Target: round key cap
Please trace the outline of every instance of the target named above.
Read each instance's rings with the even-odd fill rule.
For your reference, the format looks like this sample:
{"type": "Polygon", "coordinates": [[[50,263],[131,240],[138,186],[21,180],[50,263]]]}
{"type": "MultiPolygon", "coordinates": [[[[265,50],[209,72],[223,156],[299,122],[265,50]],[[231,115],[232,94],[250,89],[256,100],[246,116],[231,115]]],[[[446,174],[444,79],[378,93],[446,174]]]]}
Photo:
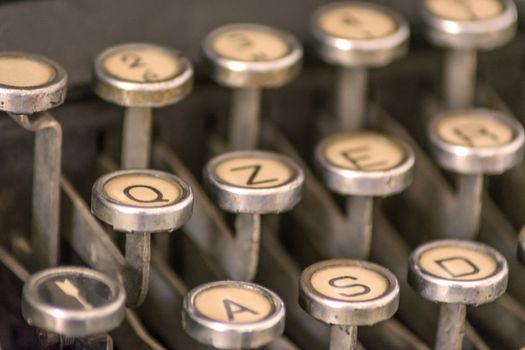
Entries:
{"type": "Polygon", "coordinates": [[[449,108],[467,108],[472,106],[475,102],[477,59],[477,50],[491,50],[508,42],[515,36],[517,24],[517,12],[513,0],[422,0],[422,16],[427,25],[428,36],[434,44],[448,48],[445,60],[443,86],[445,100],[449,108]]]}
{"type": "Polygon", "coordinates": [[[369,3],[357,2],[341,2],[329,4],[320,8],[314,13],[312,21],[312,31],[317,42],[320,55],[326,62],[342,66],[385,66],[406,53],[408,48],[409,28],[405,20],[396,13],[384,7],[369,3]]]}
{"type": "Polygon", "coordinates": [[[378,265],[369,262],[356,260],[328,260],[311,265],[301,274],[299,296],[299,302],[302,308],[313,317],[332,326],[332,345],[336,342],[341,348],[350,349],[355,349],[357,336],[356,326],[372,325],[392,317],[398,309],[399,297],[399,285],[395,276],[388,270],[378,265]]]}
{"type": "Polygon", "coordinates": [[[300,44],[293,36],[285,32],[269,27],[261,25],[244,23],[224,26],[212,31],[205,39],[203,45],[203,51],[211,67],[213,79],[220,84],[233,88],[232,94],[228,132],[229,149],[236,150],[254,149],[258,146],[261,92],[261,88],[277,88],[287,83],[298,75],[301,69],[303,52],[300,44]]]}
{"type": "Polygon", "coordinates": [[[92,196],[92,211],[101,220],[113,226],[114,230],[128,232],[170,232],[182,226],[190,217],[192,212],[193,196],[192,192],[188,185],[175,176],[164,172],[152,170],[124,170],[110,173],[98,179],[93,187],[92,196]]]}
{"type": "Polygon", "coordinates": [[[44,57],[27,53],[13,52],[2,52],[0,55],[0,110],[11,113],[18,114],[30,114],[45,111],[56,107],[60,105],[64,102],[66,94],[67,74],[61,66],[54,62],[44,57]]]}
{"type": "Polygon", "coordinates": [[[409,28],[405,20],[396,13],[384,7],[369,3],[354,1],[331,3],[321,7],[314,14],[311,21],[311,26],[321,58],[326,62],[340,67],[336,80],[334,108],[334,113],[338,123],[338,130],[351,131],[358,130],[366,126],[368,73],[367,68],[385,66],[404,55],[408,50],[409,28]]]}
{"type": "Polygon", "coordinates": [[[266,26],[254,24],[233,24],[218,28],[210,33],[206,38],[203,44],[203,50],[213,69],[212,76],[218,82],[226,86],[243,88],[248,87],[279,87],[294,78],[300,72],[302,56],[302,48],[298,41],[288,33],[266,26]]]}
{"type": "Polygon", "coordinates": [[[257,348],[266,345],[280,336],[284,330],[285,310],[284,303],[276,294],[267,289],[252,283],[231,281],[221,281],[204,284],[190,291],[183,300],[183,327],[188,334],[201,343],[223,349],[257,348]]]}
{"type": "Polygon", "coordinates": [[[125,169],[149,168],[152,127],[153,108],[174,104],[189,94],[192,88],[193,80],[193,68],[188,59],[175,50],[153,44],[137,43],[131,43],[112,47],[102,52],[96,59],[94,64],[93,85],[95,93],[105,100],[126,107],[123,125],[121,153],[121,167],[125,169]]]}
{"type": "Polygon", "coordinates": [[[67,337],[83,337],[108,332],[118,327],[125,317],[125,304],[126,294],[122,285],[102,273],[83,267],[63,266],[55,268],[44,270],[32,276],[26,283],[23,290],[22,313],[27,322],[31,325],[67,337]]]}
{"type": "Polygon", "coordinates": [[[354,132],[337,134],[327,138],[318,145],[315,152],[315,161],[327,186],[333,191],[344,195],[367,196],[388,196],[402,191],[411,183],[414,164],[414,154],[408,146],[392,138],[373,132],[354,132]]]}
{"type": "Polygon", "coordinates": [[[210,160],[206,166],[204,179],[218,205],[223,209],[231,212],[260,214],[277,213],[292,209],[299,202],[301,195],[301,189],[304,179],[303,171],[291,159],[274,153],[258,151],[241,151],[223,154],[210,160]]]}
{"type": "Polygon", "coordinates": [[[441,303],[441,309],[435,348],[439,350],[461,348],[466,310],[466,304],[478,305],[492,302],[503,294],[506,290],[508,277],[508,267],[505,258],[498,252],[492,248],[480,243],[460,240],[442,240],[424,244],[416,249],[412,254],[409,261],[408,281],[411,286],[426,299],[441,303]]]}
{"type": "Polygon", "coordinates": [[[96,58],[94,66],[94,92],[105,100],[125,107],[161,107],[175,103],[186,96],[191,91],[192,85],[193,70],[190,61],[178,52],[172,49],[152,44],[138,43],[132,43],[112,47],[104,51],[96,58]]]}
{"type": "Polygon", "coordinates": [[[435,118],[430,125],[429,133],[432,149],[438,163],[446,169],[463,174],[476,174],[480,173],[493,174],[499,174],[514,166],[521,161],[523,154],[524,135],[523,128],[517,121],[499,112],[482,109],[447,111],[435,118]]]}
{"type": "Polygon", "coordinates": [[[325,139],[315,148],[315,163],[325,183],[329,189],[339,194],[347,196],[345,208],[346,212],[349,232],[348,236],[339,237],[343,240],[337,244],[343,247],[353,243],[355,250],[354,258],[367,259],[370,251],[372,238],[373,208],[374,197],[378,196],[383,197],[398,193],[408,187],[412,181],[414,166],[414,155],[412,151],[407,145],[392,138],[374,132],[362,131],[336,134],[325,139]]]}
{"type": "Polygon", "coordinates": [[[193,202],[193,194],[189,186],[177,177],[164,172],[152,170],[123,170],[113,172],[103,176],[97,180],[92,189],[91,208],[92,213],[104,222],[110,225],[116,230],[126,232],[125,249],[125,256],[128,268],[125,278],[125,284],[128,297],[128,306],[135,307],[142,303],[147,293],[149,276],[151,233],[170,232],[176,230],[188,221],[192,214],[193,202]]]}
{"type": "Polygon", "coordinates": [[[515,35],[517,22],[517,10],[512,0],[423,0],[422,5],[422,15],[428,27],[428,33],[431,40],[437,45],[462,49],[468,48],[477,49],[491,49],[506,43],[515,35]]]}
{"type": "Polygon", "coordinates": [[[446,210],[443,230],[449,237],[467,239],[474,239],[477,233],[480,219],[484,174],[500,174],[518,164],[523,157],[524,147],[524,136],[523,127],[514,119],[499,112],[483,109],[462,109],[444,112],[432,120],[429,129],[429,134],[431,150],[436,160],[443,168],[458,173],[458,199],[454,207],[446,210]]]}

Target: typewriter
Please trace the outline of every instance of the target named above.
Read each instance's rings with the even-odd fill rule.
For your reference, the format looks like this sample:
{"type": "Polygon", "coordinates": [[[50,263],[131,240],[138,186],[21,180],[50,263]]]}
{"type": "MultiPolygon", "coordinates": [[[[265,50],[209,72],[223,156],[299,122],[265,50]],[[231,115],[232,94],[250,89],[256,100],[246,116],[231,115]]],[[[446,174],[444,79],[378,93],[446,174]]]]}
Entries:
{"type": "Polygon", "coordinates": [[[525,220],[524,114],[524,46],[519,24],[525,5],[522,0],[370,0],[331,2],[316,0],[256,1],[80,0],[10,1],[0,4],[0,162],[0,286],[0,349],[15,349],[269,349],[273,350],[362,349],[519,349],[525,345],[525,234],[519,235],[525,220]]]}

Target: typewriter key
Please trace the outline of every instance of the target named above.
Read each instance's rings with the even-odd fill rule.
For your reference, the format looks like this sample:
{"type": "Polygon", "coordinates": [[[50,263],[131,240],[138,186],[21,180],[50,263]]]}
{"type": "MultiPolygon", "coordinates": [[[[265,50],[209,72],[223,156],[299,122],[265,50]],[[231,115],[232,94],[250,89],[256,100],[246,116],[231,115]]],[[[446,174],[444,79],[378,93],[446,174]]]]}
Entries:
{"type": "Polygon", "coordinates": [[[314,13],[311,23],[312,30],[317,43],[319,54],[325,62],[341,67],[337,77],[335,93],[335,113],[341,128],[348,131],[362,128],[365,123],[364,119],[366,114],[367,68],[385,66],[404,55],[408,49],[409,27],[403,18],[389,9],[373,4],[362,2],[340,2],[326,5],[320,8],[314,13]]]}
{"type": "Polygon", "coordinates": [[[328,260],[311,265],[301,273],[299,292],[299,303],[303,309],[313,317],[320,321],[331,325],[331,332],[330,349],[357,349],[357,327],[372,325],[390,318],[394,315],[398,308],[399,298],[399,285],[395,276],[388,270],[378,265],[369,262],[356,260],[328,260]]]}
{"type": "Polygon", "coordinates": [[[190,291],[184,299],[182,320],[184,329],[188,334],[199,342],[220,349],[227,349],[256,348],[264,346],[279,337],[284,332],[285,309],[284,304],[276,294],[267,289],[252,283],[232,281],[220,281],[204,284],[190,291]]]}
{"type": "Polygon", "coordinates": [[[384,197],[401,192],[412,183],[414,163],[414,154],[408,146],[392,138],[377,133],[365,131],[367,132],[340,133],[327,138],[318,145],[315,152],[315,162],[325,183],[329,189],[339,194],[348,196],[346,208],[351,231],[349,235],[353,240],[359,240],[364,248],[360,258],[366,259],[368,257],[371,241],[373,197],[384,197]]]}
{"type": "Polygon", "coordinates": [[[221,155],[210,160],[204,169],[204,181],[217,205],[224,210],[237,214],[236,223],[236,239],[243,244],[244,249],[238,249],[239,258],[232,257],[231,263],[238,265],[239,275],[230,277],[236,279],[248,281],[252,280],[257,268],[259,247],[260,219],[260,214],[276,214],[290,210],[300,201],[302,185],[304,180],[303,172],[291,159],[274,153],[258,151],[238,151],[221,155]]]}
{"type": "Polygon", "coordinates": [[[431,150],[439,164],[445,169],[459,174],[458,179],[459,195],[457,208],[453,211],[455,218],[453,228],[454,232],[448,233],[459,238],[473,239],[477,233],[481,208],[481,201],[483,185],[483,174],[498,174],[502,173],[518,164],[523,157],[524,132],[522,127],[517,121],[499,112],[482,109],[472,109],[443,112],[431,121],[429,129],[429,134],[431,150]]]}
{"type": "Polygon", "coordinates": [[[287,83],[299,74],[301,67],[303,51],[299,42],[290,34],[267,26],[252,24],[234,24],[221,27],[211,32],[204,41],[203,46],[204,54],[210,63],[212,76],[219,84],[233,88],[229,126],[229,138],[230,148],[235,150],[256,148],[258,143],[261,92],[261,88],[277,88],[287,83]]]}
{"type": "Polygon", "coordinates": [[[466,108],[472,105],[475,97],[476,71],[477,61],[476,50],[490,50],[503,45],[512,39],[516,33],[517,21],[517,10],[512,0],[478,0],[474,1],[460,0],[423,0],[422,5],[422,16],[427,25],[428,36],[434,44],[449,49],[445,62],[444,85],[444,97],[450,108],[466,108]]]}
{"type": "Polygon", "coordinates": [[[94,64],[93,87],[96,94],[106,101],[126,107],[123,128],[123,135],[121,160],[122,168],[148,168],[149,160],[152,119],[152,108],[164,107],[175,103],[187,96],[192,89],[193,69],[188,59],[175,50],[151,44],[136,43],[115,46],[103,51],[96,59],[94,64]]]}
{"type": "Polygon", "coordinates": [[[46,269],[32,276],[25,284],[23,290],[22,313],[27,322],[31,325],[67,338],[78,338],[108,332],[118,327],[125,317],[125,304],[126,294],[121,284],[101,273],[84,267],[62,266],[56,268],[46,269]]]}
{"type": "Polygon", "coordinates": [[[465,330],[466,305],[478,305],[492,302],[504,293],[507,287],[508,267],[505,258],[498,252],[492,248],[480,243],[457,240],[442,240],[424,244],[416,249],[412,254],[409,261],[408,282],[414,289],[426,299],[440,303],[440,316],[437,333],[435,349],[442,350],[461,349],[463,335],[465,330]]]}
{"type": "Polygon", "coordinates": [[[58,263],[59,249],[59,209],[62,139],[62,130],[60,125],[47,111],[60,105],[64,102],[66,94],[67,75],[63,68],[56,63],[43,57],[25,53],[5,52],[0,54],[0,110],[8,113],[24,129],[35,132],[33,183],[32,206],[32,228],[31,239],[32,253],[31,260],[32,268],[41,269],[54,266],[58,263]]]}
{"type": "MultiPolygon", "coordinates": [[[[98,179],[93,186],[91,202],[91,211],[102,221],[112,226],[114,230],[126,233],[125,256],[131,273],[142,273],[147,280],[149,272],[150,248],[150,233],[172,232],[187,222],[191,216],[193,204],[193,195],[189,186],[175,176],[164,172],[152,170],[122,170],[107,174],[98,179]]],[[[131,299],[136,300],[140,303],[146,295],[147,290],[128,291],[131,299]]],[[[137,286],[130,286],[130,288],[137,288],[137,286]]]]}

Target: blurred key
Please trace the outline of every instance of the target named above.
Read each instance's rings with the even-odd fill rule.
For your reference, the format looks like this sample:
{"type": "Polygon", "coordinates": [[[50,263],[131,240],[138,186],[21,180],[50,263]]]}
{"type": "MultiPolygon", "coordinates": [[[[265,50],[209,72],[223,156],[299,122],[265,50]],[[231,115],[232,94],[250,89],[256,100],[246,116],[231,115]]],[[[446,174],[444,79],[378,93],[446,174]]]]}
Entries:
{"type": "Polygon", "coordinates": [[[261,89],[266,88],[278,88],[286,84],[296,77],[301,69],[303,51],[300,43],[289,33],[263,25],[244,23],[227,25],[216,29],[207,36],[203,43],[204,54],[210,65],[212,78],[220,84],[232,88],[228,140],[231,150],[241,150],[257,148],[259,136],[261,89]]]}

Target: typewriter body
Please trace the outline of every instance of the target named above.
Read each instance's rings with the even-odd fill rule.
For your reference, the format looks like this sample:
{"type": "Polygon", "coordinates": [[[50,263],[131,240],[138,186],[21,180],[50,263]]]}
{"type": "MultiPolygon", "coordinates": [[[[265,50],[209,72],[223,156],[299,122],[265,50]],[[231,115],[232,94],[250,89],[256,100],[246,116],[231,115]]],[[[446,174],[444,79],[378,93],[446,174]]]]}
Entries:
{"type": "MultiPolygon", "coordinates": [[[[38,118],[44,118],[48,110],[35,113],[1,113],[0,169],[0,286],[0,349],[8,349],[209,349],[213,348],[187,329],[191,317],[185,297],[195,288],[214,281],[249,280],[272,291],[286,306],[284,328],[269,341],[254,344],[214,348],[318,349],[339,349],[334,324],[309,315],[301,273],[310,265],[331,259],[365,259],[390,270],[399,286],[399,306],[394,316],[359,328],[357,349],[429,349],[439,342],[443,300],[428,301],[407,277],[411,254],[419,246],[442,239],[467,239],[495,249],[506,261],[508,284],[495,300],[468,308],[463,339],[458,342],[465,349],[518,349],[525,346],[525,270],[517,256],[520,229],[525,223],[525,166],[517,149],[513,166],[485,172],[489,176],[457,171],[438,162],[428,129],[434,117],[449,111],[444,73],[451,48],[433,43],[428,36],[428,24],[421,15],[421,0],[367,0],[368,4],[387,7],[405,18],[410,30],[409,48],[387,64],[367,67],[366,107],[360,128],[400,140],[415,160],[410,181],[396,191],[378,193],[373,200],[351,201],[349,192],[330,189],[317,156],[320,141],[345,130],[337,121],[335,97],[344,68],[319,54],[319,41],[312,32],[313,13],[328,2],[318,0],[216,1],[120,0],[106,1],[11,1],[0,3],[0,52],[25,52],[46,57],[61,65],[67,73],[67,96],[62,104],[48,111],[61,127],[59,203],[46,185],[50,178],[34,179],[38,154],[42,155],[40,171],[52,172],[53,157],[38,147],[52,152],[57,133],[54,125],[46,136],[36,138],[38,118]],[[125,230],[93,208],[97,180],[122,168],[124,103],[111,103],[94,92],[94,61],[102,51],[123,43],[149,43],[175,49],[187,58],[193,67],[192,89],[188,84],[177,102],[153,110],[148,168],[176,175],[177,192],[191,187],[192,217],[157,231],[133,226],[134,220],[125,221],[125,230]],[[203,41],[214,29],[234,23],[257,23],[291,33],[303,47],[302,68],[277,88],[261,89],[256,148],[273,154],[267,162],[278,162],[280,154],[301,168],[301,199],[293,197],[292,204],[258,211],[216,194],[229,191],[211,181],[205,169],[211,159],[227,154],[230,150],[232,103],[239,109],[254,95],[238,93],[232,98],[232,88],[217,83],[212,62],[203,51],[203,41]],[[33,274],[52,266],[84,266],[109,277],[127,292],[128,302],[118,327],[80,336],[43,331],[39,325],[29,325],[21,311],[24,285],[33,274]],[[31,240],[39,224],[34,212],[40,211],[40,224],[49,229],[54,203],[58,203],[59,260],[36,264],[41,250],[53,245],[52,240],[31,240]],[[238,241],[243,227],[260,228],[259,246],[249,248],[238,241]],[[461,180],[478,188],[478,197],[469,198],[461,180]],[[355,222],[372,231],[363,239],[351,225],[355,222]],[[249,271],[249,254],[259,255],[255,270],[249,271]],[[460,228],[474,226],[475,235],[463,234],[460,228]],[[34,200],[36,186],[42,187],[40,202],[34,200]],[[371,221],[359,220],[358,207],[371,221]],[[133,257],[140,267],[128,265],[133,257]],[[479,229],[475,218],[479,210],[479,229]]],[[[472,103],[459,109],[478,108],[510,119],[514,136],[520,133],[525,114],[523,73],[525,53],[521,23],[525,2],[516,0],[518,31],[504,44],[478,52],[472,103]]],[[[264,180],[263,173],[251,163],[245,166],[252,185],[264,180]]],[[[256,313],[245,305],[225,306],[231,316],[256,313]]],[[[179,206],[168,214],[183,219],[187,213],[179,206]]],[[[464,259],[455,267],[480,270],[464,259]]],[[[490,0],[464,0],[475,7],[490,0]]],[[[159,199],[167,201],[165,194],[147,188],[159,199]]],[[[241,127],[241,135],[250,133],[250,127],[241,127]]],[[[278,170],[264,176],[278,177],[278,170]]]]}

